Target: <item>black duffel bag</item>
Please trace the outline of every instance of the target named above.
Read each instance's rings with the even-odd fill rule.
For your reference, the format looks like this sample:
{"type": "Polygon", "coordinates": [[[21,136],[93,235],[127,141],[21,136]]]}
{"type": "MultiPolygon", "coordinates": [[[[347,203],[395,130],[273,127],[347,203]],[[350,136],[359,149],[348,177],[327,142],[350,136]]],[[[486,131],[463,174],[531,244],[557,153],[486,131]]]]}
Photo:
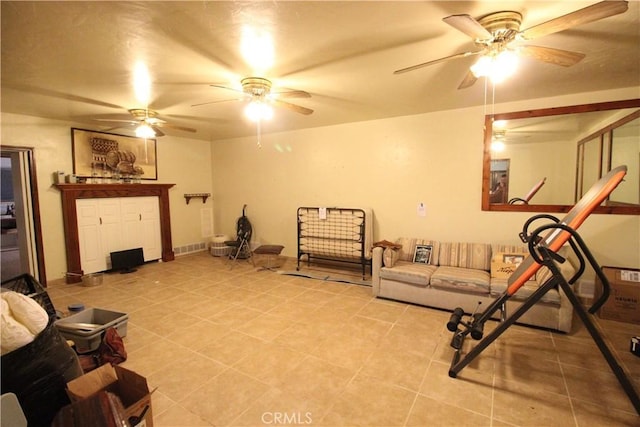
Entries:
{"type": "Polygon", "coordinates": [[[1,357],[1,387],[2,393],[13,392],[17,397],[30,427],[49,426],[57,412],[64,406],[70,403],[66,390],[67,382],[82,375],[82,371],[76,354],[59,333],[51,319],[46,328],[35,337],[34,341],[1,357]]]}

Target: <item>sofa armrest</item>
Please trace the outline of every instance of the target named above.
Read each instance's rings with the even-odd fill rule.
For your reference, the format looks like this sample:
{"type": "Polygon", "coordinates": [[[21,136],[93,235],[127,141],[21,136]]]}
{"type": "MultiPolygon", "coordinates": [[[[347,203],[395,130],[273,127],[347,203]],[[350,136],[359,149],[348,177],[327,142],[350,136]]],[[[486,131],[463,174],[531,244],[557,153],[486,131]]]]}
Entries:
{"type": "Polygon", "coordinates": [[[383,256],[384,248],[380,247],[374,247],[372,253],[372,275],[371,273],[372,281],[372,292],[373,296],[377,296],[379,294],[380,284],[380,270],[383,265],[383,256]]]}

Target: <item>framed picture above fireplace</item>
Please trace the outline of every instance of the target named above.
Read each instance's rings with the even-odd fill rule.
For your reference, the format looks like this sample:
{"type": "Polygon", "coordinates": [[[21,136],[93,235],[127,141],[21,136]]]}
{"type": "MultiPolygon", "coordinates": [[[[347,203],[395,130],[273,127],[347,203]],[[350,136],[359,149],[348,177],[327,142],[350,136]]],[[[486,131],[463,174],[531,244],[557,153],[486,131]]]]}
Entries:
{"type": "Polygon", "coordinates": [[[157,163],[156,140],[82,129],[72,128],[73,173],[78,177],[112,180],[127,179],[157,180],[157,163]]]}

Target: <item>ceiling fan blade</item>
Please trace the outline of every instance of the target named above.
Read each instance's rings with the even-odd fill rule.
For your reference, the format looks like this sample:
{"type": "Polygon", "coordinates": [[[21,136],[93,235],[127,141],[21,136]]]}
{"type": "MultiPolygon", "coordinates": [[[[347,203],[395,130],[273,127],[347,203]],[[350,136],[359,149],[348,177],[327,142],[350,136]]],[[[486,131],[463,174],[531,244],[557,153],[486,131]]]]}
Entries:
{"type": "Polygon", "coordinates": [[[606,18],[627,11],[628,7],[627,1],[619,0],[613,0],[611,1],[603,1],[587,7],[556,18],[524,30],[520,34],[525,40],[529,40],[565,30],[569,28],[606,18]]]}
{"type": "Polygon", "coordinates": [[[72,101],[79,102],[116,109],[121,109],[125,107],[118,105],[109,103],[102,101],[80,96],[78,96],[49,89],[42,88],[25,84],[16,84],[3,82],[2,87],[3,89],[8,88],[23,91],[26,93],[30,93],[72,101]]]}
{"type": "Polygon", "coordinates": [[[293,91],[279,92],[273,92],[270,94],[274,95],[279,98],[311,98],[311,95],[307,92],[299,90],[291,90],[293,91]]]}
{"type": "Polygon", "coordinates": [[[166,123],[166,121],[161,119],[157,117],[149,117],[143,120],[150,126],[162,125],[166,123]]]}
{"type": "Polygon", "coordinates": [[[574,65],[582,60],[586,55],[582,53],[546,47],[529,45],[525,45],[519,47],[519,53],[521,54],[544,62],[567,67],[574,65]]]}
{"type": "Polygon", "coordinates": [[[394,74],[399,74],[415,70],[424,67],[432,65],[449,60],[454,59],[466,57],[476,55],[484,52],[484,50],[478,50],[480,51],[459,53],[438,59],[415,65],[409,67],[394,71],[393,75],[394,74]]]}
{"type": "Polygon", "coordinates": [[[465,77],[458,87],[458,89],[462,89],[467,88],[473,85],[478,80],[476,76],[469,70],[465,76],[465,77]]]}
{"type": "Polygon", "coordinates": [[[138,124],[139,122],[131,120],[127,120],[121,119],[123,120],[117,119],[103,119],[95,118],[92,120],[97,121],[111,123],[124,123],[128,124],[132,126],[138,124]]]}
{"type": "Polygon", "coordinates": [[[160,127],[153,125],[155,126],[151,126],[151,127],[155,133],[156,138],[157,137],[160,137],[165,136],[165,133],[162,132],[159,128],[160,127]]]}
{"type": "Polygon", "coordinates": [[[182,131],[195,133],[196,129],[188,127],[171,124],[165,123],[155,125],[151,126],[155,129],[155,127],[159,127],[164,128],[173,129],[182,131]]]}
{"type": "Polygon", "coordinates": [[[174,114],[170,114],[166,117],[170,117],[172,119],[184,120],[195,121],[210,124],[214,123],[219,124],[228,124],[230,120],[221,119],[210,117],[199,117],[188,115],[174,114]]]}
{"type": "Polygon", "coordinates": [[[111,132],[119,129],[123,129],[126,127],[120,126],[116,126],[114,127],[113,127],[102,130],[102,132],[111,132]]]}
{"type": "Polygon", "coordinates": [[[443,18],[443,21],[453,27],[467,35],[473,39],[478,39],[483,40],[490,39],[493,37],[491,33],[481,25],[481,24],[468,14],[460,14],[458,15],[453,15],[443,18]]]}
{"type": "Polygon", "coordinates": [[[201,103],[193,104],[190,106],[193,107],[212,104],[219,103],[234,101],[240,101],[244,100],[244,97],[240,97],[242,98],[227,99],[223,100],[211,101],[201,103]]]}
{"type": "Polygon", "coordinates": [[[313,113],[313,110],[312,110],[308,108],[276,99],[275,99],[271,101],[273,102],[273,104],[279,107],[282,107],[301,114],[305,115],[309,115],[313,113]]]}
{"type": "Polygon", "coordinates": [[[243,93],[243,89],[241,88],[235,88],[219,84],[210,84],[211,87],[221,88],[224,89],[231,90],[231,91],[243,93]]]}

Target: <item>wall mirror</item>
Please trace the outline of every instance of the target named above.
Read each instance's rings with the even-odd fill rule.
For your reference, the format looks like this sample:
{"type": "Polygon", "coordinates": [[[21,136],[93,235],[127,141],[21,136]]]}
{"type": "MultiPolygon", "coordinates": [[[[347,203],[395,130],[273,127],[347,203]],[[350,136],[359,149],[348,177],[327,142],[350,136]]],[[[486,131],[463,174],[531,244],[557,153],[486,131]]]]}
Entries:
{"type": "Polygon", "coordinates": [[[492,211],[541,212],[568,212],[590,186],[611,169],[623,164],[628,168],[625,179],[611,195],[595,212],[602,213],[640,215],[640,99],[627,100],[495,114],[485,116],[482,197],[482,210],[492,211]]]}

